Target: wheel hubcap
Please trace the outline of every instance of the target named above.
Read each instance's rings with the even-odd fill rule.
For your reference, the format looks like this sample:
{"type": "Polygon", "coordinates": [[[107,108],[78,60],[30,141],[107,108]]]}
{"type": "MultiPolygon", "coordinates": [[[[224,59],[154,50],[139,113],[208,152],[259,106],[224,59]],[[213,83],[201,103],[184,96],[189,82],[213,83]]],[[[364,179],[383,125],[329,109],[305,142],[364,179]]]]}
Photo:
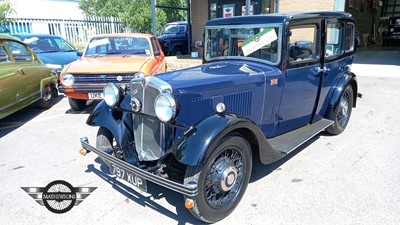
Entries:
{"type": "Polygon", "coordinates": [[[345,92],[341,99],[339,111],[337,117],[338,124],[341,126],[344,126],[346,122],[348,117],[349,101],[349,97],[347,92],[345,92]]]}
{"type": "Polygon", "coordinates": [[[239,192],[243,182],[244,172],[243,159],[241,153],[236,149],[226,149],[217,157],[207,173],[206,188],[205,192],[207,201],[209,205],[215,208],[219,208],[223,207],[228,204],[236,197],[239,192]]]}

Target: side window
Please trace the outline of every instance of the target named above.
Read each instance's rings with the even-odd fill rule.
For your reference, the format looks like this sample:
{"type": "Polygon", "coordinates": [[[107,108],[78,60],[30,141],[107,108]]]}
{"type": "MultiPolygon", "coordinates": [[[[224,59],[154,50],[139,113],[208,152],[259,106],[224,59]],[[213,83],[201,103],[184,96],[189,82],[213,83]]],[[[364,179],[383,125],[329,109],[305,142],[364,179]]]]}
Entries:
{"type": "Polygon", "coordinates": [[[318,42],[319,38],[318,29],[317,25],[304,25],[300,26],[295,26],[291,27],[290,32],[291,34],[289,38],[288,48],[289,54],[289,64],[303,63],[307,63],[317,61],[319,55],[318,42]]]}
{"type": "Polygon", "coordinates": [[[0,63],[5,62],[11,61],[9,59],[9,57],[7,53],[6,50],[2,44],[0,42],[0,63]]]}
{"type": "Polygon", "coordinates": [[[325,56],[328,58],[333,58],[342,54],[343,52],[343,39],[342,41],[343,33],[343,27],[344,29],[343,23],[335,22],[328,21],[327,26],[326,43],[325,56]]]}
{"type": "Polygon", "coordinates": [[[355,40],[355,25],[351,23],[347,24],[346,23],[345,34],[345,45],[344,47],[346,52],[352,51],[354,50],[355,40]]]}
{"type": "Polygon", "coordinates": [[[152,46],[154,51],[160,51],[159,47],[155,39],[156,38],[152,38],[151,40],[152,46]]]}
{"type": "Polygon", "coordinates": [[[13,57],[15,61],[29,61],[33,60],[33,58],[31,54],[24,44],[23,46],[23,44],[13,41],[8,41],[5,41],[9,48],[12,53],[13,57]]]}

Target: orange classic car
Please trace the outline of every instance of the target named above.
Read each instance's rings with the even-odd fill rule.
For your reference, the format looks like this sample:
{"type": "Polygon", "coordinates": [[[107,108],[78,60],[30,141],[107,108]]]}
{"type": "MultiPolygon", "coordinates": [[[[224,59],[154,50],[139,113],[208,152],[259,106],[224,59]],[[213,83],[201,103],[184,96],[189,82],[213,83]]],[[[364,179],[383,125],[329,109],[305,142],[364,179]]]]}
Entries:
{"type": "Polygon", "coordinates": [[[81,58],[64,67],[60,75],[61,84],[59,88],[60,92],[67,96],[72,110],[76,111],[80,111],[84,109],[88,100],[101,100],[103,97],[103,89],[106,84],[111,82],[128,87],[131,79],[136,76],[146,76],[155,74],[165,72],[167,67],[164,54],[156,37],[150,34],[126,33],[120,33],[118,34],[111,34],[97,35],[92,37],[85,48],[81,58]]]}

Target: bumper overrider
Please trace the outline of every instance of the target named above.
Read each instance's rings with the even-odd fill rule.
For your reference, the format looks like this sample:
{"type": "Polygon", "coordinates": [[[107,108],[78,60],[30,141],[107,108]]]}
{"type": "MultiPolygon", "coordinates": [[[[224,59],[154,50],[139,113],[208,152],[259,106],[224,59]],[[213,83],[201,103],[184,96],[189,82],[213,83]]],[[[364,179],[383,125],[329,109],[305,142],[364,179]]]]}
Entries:
{"type": "MultiPolygon", "coordinates": [[[[109,164],[112,164],[117,166],[120,171],[122,169],[124,174],[129,173],[139,177],[139,179],[143,179],[159,185],[169,189],[187,196],[190,198],[197,196],[198,192],[196,183],[189,183],[188,186],[182,184],[165,178],[150,172],[143,170],[117,158],[110,155],[90,145],[87,138],[83,137],[85,138],[81,138],[81,143],[82,147],[85,151],[85,153],[93,152],[100,156],[103,160],[109,164]]],[[[136,180],[131,183],[137,186],[136,180]]],[[[120,177],[117,173],[116,175],[120,177]]]]}

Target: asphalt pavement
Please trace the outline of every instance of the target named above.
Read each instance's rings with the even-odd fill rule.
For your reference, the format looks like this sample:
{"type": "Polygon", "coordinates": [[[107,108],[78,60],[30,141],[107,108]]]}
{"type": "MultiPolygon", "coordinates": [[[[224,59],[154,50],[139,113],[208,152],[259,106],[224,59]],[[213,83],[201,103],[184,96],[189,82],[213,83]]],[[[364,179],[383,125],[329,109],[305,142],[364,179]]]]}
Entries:
{"type": "MultiPolygon", "coordinates": [[[[400,130],[399,107],[400,85],[400,48],[395,47],[387,48],[370,47],[358,50],[352,69],[358,76],[359,90],[363,95],[353,112],[348,126],[344,133],[334,136],[323,133],[312,139],[282,160],[267,166],[258,163],[253,166],[252,178],[243,199],[232,214],[216,224],[248,224],[261,225],[288,224],[317,225],[327,224],[398,225],[400,220],[400,130]]],[[[43,111],[31,106],[0,121],[0,224],[158,224],[162,225],[175,224],[201,224],[184,208],[182,196],[159,186],[148,184],[148,193],[139,192],[127,183],[110,175],[105,167],[93,153],[83,157],[77,153],[80,148],[79,138],[86,135],[93,144],[95,140],[97,128],[88,126],[85,122],[95,103],[91,103],[86,111],[75,113],[70,110],[67,99],[61,97],[50,110],[43,111]],[[56,215],[37,203],[20,187],[44,187],[54,180],[65,180],[75,187],[93,187],[97,188],[79,204],[66,213],[56,215]]]]}

